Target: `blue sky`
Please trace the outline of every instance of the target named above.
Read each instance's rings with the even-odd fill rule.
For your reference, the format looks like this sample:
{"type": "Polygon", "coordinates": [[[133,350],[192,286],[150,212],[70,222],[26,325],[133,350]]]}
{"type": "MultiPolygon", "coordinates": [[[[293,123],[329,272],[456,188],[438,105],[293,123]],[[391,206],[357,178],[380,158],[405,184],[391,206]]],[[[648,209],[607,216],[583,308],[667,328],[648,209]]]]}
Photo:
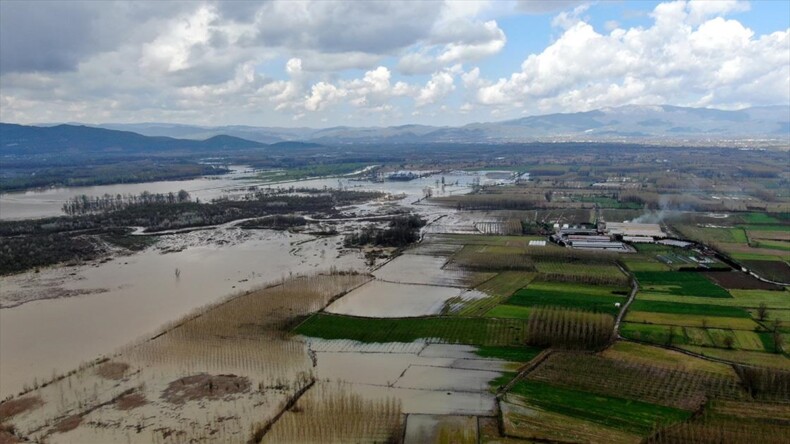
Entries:
{"type": "Polygon", "coordinates": [[[537,0],[398,2],[289,1],[255,2],[186,1],[182,2],[87,2],[3,0],[0,4],[0,120],[19,123],[78,121],[90,123],[159,121],[211,125],[238,124],[273,126],[396,125],[410,123],[453,125],[555,112],[570,112],[634,104],[664,104],[728,109],[790,103],[790,1],[617,1],[537,0]]]}

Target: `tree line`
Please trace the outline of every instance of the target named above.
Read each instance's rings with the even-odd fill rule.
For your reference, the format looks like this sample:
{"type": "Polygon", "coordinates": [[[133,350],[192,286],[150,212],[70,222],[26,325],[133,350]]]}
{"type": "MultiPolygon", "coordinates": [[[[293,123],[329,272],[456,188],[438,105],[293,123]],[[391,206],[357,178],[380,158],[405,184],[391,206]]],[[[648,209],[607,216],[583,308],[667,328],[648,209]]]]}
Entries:
{"type": "Polygon", "coordinates": [[[192,201],[189,193],[183,189],[175,193],[171,192],[167,193],[152,193],[145,191],[137,195],[129,194],[117,194],[115,195],[105,194],[101,196],[88,196],[84,194],[70,198],[62,207],[63,212],[70,216],[121,210],[133,206],[139,205],[162,204],[171,204],[188,202],[192,201]]]}

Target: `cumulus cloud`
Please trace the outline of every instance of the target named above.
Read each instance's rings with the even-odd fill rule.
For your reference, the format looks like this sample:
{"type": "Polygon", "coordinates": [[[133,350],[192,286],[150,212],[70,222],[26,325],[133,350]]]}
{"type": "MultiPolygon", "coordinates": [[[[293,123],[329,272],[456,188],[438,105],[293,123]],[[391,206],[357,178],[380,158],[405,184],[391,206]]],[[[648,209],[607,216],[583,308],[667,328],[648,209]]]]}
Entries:
{"type": "Polygon", "coordinates": [[[420,89],[415,101],[417,106],[420,107],[435,103],[439,100],[447,95],[455,89],[453,75],[448,71],[441,71],[433,74],[431,78],[424,87],[420,89]]]}
{"type": "Polygon", "coordinates": [[[522,63],[520,71],[492,83],[478,85],[476,97],[480,104],[495,106],[527,106],[537,111],[578,110],[630,103],[669,103],[691,105],[730,105],[734,103],[753,103],[757,100],[790,102],[790,90],[786,87],[790,81],[790,29],[759,37],[737,21],[714,15],[741,10],[743,6],[737,2],[724,2],[713,7],[706,2],[672,2],[658,5],[651,15],[655,22],[648,28],[613,29],[608,35],[600,33],[582,19],[570,24],[567,13],[561,14],[561,22],[569,26],[560,37],[539,54],[532,54],[522,63]]]}
{"type": "Polygon", "coordinates": [[[5,1],[0,1],[0,120],[21,122],[84,121],[174,121],[209,124],[225,123],[288,124],[295,118],[306,124],[368,123],[373,118],[420,115],[428,119],[481,119],[547,111],[571,111],[632,103],[664,103],[728,108],[790,101],[790,29],[759,36],[732,15],[749,9],[749,3],[735,0],[662,2],[647,16],[650,24],[628,28],[628,17],[612,17],[600,30],[593,27],[585,16],[594,14],[595,2],[571,1],[355,2],[322,0],[251,2],[123,2],[5,1]],[[504,72],[501,53],[509,43],[503,22],[522,19],[518,14],[543,14],[542,20],[555,25],[551,43],[525,58],[515,72],[504,72]]]}

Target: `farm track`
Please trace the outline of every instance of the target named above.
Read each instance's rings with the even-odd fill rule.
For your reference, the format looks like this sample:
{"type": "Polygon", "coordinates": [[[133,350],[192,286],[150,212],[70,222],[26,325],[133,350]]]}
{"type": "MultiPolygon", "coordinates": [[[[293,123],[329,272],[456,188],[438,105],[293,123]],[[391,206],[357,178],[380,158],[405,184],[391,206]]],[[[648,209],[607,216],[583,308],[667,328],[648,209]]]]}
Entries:
{"type": "Polygon", "coordinates": [[[554,351],[553,349],[545,349],[530,361],[524,364],[519,370],[516,376],[504,386],[497,391],[496,399],[499,400],[519,381],[523,379],[527,376],[546,360],[554,351]]]}
{"type": "Polygon", "coordinates": [[[618,263],[618,266],[622,272],[631,278],[631,283],[632,289],[627,300],[623,306],[615,320],[614,329],[613,340],[618,339],[623,339],[620,335],[620,327],[622,320],[627,312],[628,309],[634,300],[639,289],[638,283],[636,279],[632,274],[625,270],[623,266],[618,263]]]}
{"type": "Polygon", "coordinates": [[[740,365],[743,366],[752,366],[752,365],[711,357],[696,353],[680,348],[622,337],[620,334],[620,326],[625,315],[632,302],[634,301],[639,289],[638,283],[635,277],[624,269],[619,263],[618,267],[626,274],[632,278],[632,290],[627,301],[622,308],[615,321],[613,340],[622,340],[661,348],[672,351],[678,352],[693,357],[706,360],[710,362],[720,363],[732,366],[740,365]]]}

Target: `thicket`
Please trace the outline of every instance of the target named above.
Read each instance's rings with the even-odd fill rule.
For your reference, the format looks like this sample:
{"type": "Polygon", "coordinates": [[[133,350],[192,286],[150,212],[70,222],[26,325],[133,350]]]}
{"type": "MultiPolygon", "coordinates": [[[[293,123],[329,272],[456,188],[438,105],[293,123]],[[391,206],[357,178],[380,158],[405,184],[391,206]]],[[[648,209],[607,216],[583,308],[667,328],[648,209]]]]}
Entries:
{"type": "Polygon", "coordinates": [[[344,242],[344,247],[358,247],[366,245],[373,245],[383,247],[394,247],[398,248],[403,247],[415,242],[419,239],[419,230],[427,223],[417,215],[409,215],[407,216],[398,216],[392,219],[386,228],[367,227],[355,233],[350,234],[345,237],[344,242]]]}
{"type": "Polygon", "coordinates": [[[556,347],[570,349],[596,349],[607,345],[612,339],[614,324],[614,318],[607,314],[589,312],[585,311],[552,307],[536,307],[530,312],[527,324],[527,342],[531,345],[541,347],[556,347]]]}
{"type": "Polygon", "coordinates": [[[273,215],[242,222],[237,226],[247,229],[263,229],[286,230],[295,227],[301,227],[306,225],[307,221],[304,217],[295,215],[273,215]]]}
{"type": "Polygon", "coordinates": [[[157,204],[171,204],[189,202],[191,198],[188,192],[182,189],[176,193],[171,192],[166,194],[160,193],[155,194],[145,191],[137,195],[125,194],[94,196],[81,195],[70,198],[62,207],[64,213],[71,216],[100,212],[117,211],[131,206],[157,204]]]}
{"type": "Polygon", "coordinates": [[[790,371],[780,369],[756,367],[751,367],[736,365],[735,369],[745,388],[754,398],[767,401],[788,403],[790,400],[790,371]]]}

